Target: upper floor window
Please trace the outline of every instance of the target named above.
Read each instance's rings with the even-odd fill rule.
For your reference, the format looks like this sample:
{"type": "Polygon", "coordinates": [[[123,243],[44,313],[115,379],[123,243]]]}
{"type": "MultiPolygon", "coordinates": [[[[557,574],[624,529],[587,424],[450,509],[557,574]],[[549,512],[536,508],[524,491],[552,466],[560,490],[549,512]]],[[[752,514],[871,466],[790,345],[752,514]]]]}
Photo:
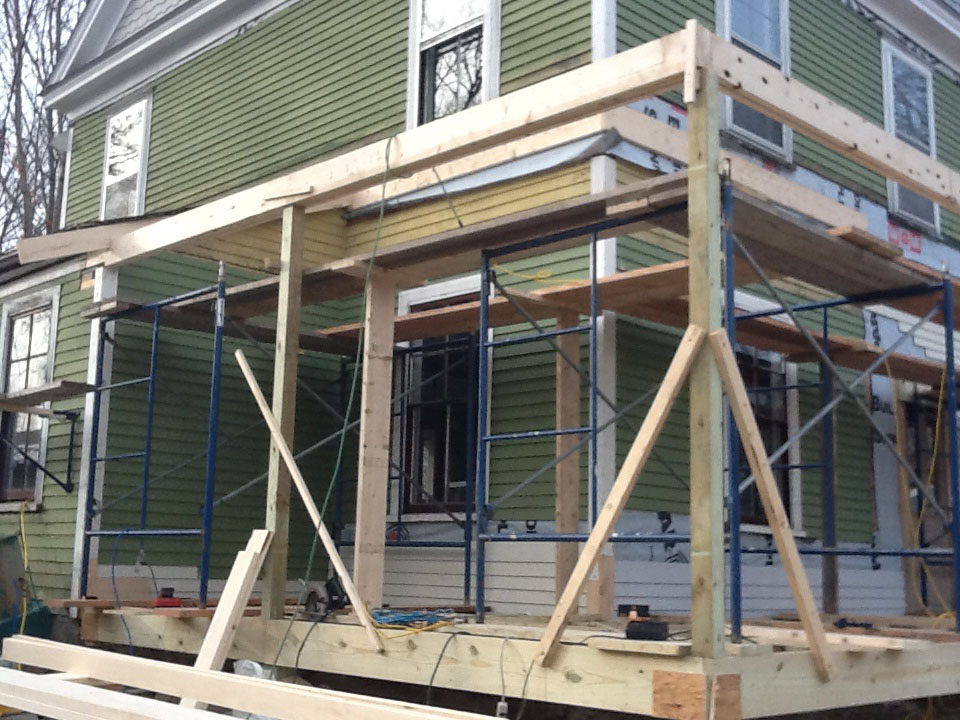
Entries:
{"type": "Polygon", "coordinates": [[[413,127],[454,113],[496,96],[499,80],[499,0],[411,0],[411,33],[408,66],[408,91],[407,126],[413,127]]]}
{"type": "MultiPolygon", "coordinates": [[[[20,392],[45,385],[51,381],[52,369],[55,294],[48,291],[4,307],[2,328],[4,361],[2,378],[4,391],[8,393],[20,392]]],[[[15,412],[3,412],[0,426],[0,502],[35,500],[38,494],[39,465],[44,462],[47,419],[40,415],[15,412]]]]}
{"type": "MultiPolygon", "coordinates": [[[[925,154],[936,155],[932,72],[928,68],[914,60],[885,41],[883,48],[884,96],[885,122],[886,130],[925,154]]],[[[934,203],[892,182],[888,182],[889,205],[891,212],[936,231],[939,231],[939,207],[934,203]]]]}
{"type": "Polygon", "coordinates": [[[111,115],[108,120],[107,126],[104,171],[101,204],[101,219],[105,220],[135,216],[143,212],[146,172],[146,156],[149,127],[150,101],[145,98],[111,115]]]}
{"type": "MultiPolygon", "coordinates": [[[[720,0],[718,26],[725,37],[733,43],[789,75],[789,13],[788,0],[720,0]]],[[[726,104],[727,127],[737,135],[762,149],[784,159],[790,160],[792,143],[792,134],[789,128],[738,102],[727,99],[726,104]]]]}

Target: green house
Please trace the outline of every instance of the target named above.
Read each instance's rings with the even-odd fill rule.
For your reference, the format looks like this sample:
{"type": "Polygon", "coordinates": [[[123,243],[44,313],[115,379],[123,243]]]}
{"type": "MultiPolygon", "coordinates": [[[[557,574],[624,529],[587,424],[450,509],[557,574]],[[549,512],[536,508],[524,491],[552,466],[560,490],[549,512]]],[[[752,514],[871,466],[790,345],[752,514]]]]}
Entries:
{"type": "MultiPolygon", "coordinates": [[[[108,254],[151,225],[326,158],[337,157],[677,31],[690,19],[951,167],[960,168],[960,15],[950,2],[887,3],[834,0],[349,0],[337,3],[320,0],[90,1],[44,95],[47,105],[70,119],[63,220],[66,251],[29,239],[21,244],[22,268],[8,262],[0,292],[3,380],[6,395],[63,381],[89,386],[40,408],[74,414],[30,414],[3,407],[0,535],[19,533],[22,509],[35,593],[45,599],[92,596],[118,601],[151,598],[168,586],[185,598],[200,592],[210,420],[216,287],[221,262],[228,291],[217,407],[209,559],[210,592],[215,596],[252,529],[263,527],[271,440],[233,355],[242,349],[268,397],[272,390],[276,305],[234,304],[231,291],[278,278],[283,230],[279,212],[257,226],[236,225],[181,247],[114,264],[108,254]],[[152,321],[157,302],[205,290],[161,311],[155,353],[152,321]],[[45,473],[73,483],[68,493],[45,473]]],[[[677,346],[682,328],[602,308],[595,321],[594,359],[588,331],[561,341],[582,371],[572,425],[604,429],[583,433],[564,521],[558,525],[555,458],[561,439],[531,432],[558,428],[557,353],[548,341],[496,345],[480,378],[477,322],[395,342],[390,430],[379,439],[388,457],[385,570],[380,600],[395,606],[475,603],[477,547],[465,533],[476,533],[477,435],[518,436],[490,446],[483,485],[487,532],[504,536],[587,532],[622,465],[656,387],[677,346]],[[488,427],[478,429],[477,402],[487,406],[488,427]],[[592,412],[591,367],[599,396],[592,412]]],[[[688,123],[681,95],[671,91],[543,135],[531,133],[485,166],[453,160],[356,190],[346,203],[317,201],[304,209],[302,270],[319,273],[333,264],[556,203],[571,202],[684,168],[686,159],[668,152],[688,123]]],[[[773,468],[797,544],[811,550],[830,544],[862,553],[839,558],[839,591],[827,598],[820,555],[803,556],[817,600],[854,614],[900,613],[922,602],[898,558],[868,553],[901,547],[906,536],[894,457],[849,397],[831,414],[832,457],[825,458],[823,424],[806,434],[773,468]]],[[[863,228],[923,265],[960,272],[960,217],[746,106],[725,98],[720,103],[723,149],[739,166],[803,188],[801,196],[826,198],[836,216],[863,217],[863,228]]],[[[293,451],[306,453],[300,469],[348,559],[353,555],[359,447],[354,432],[337,432],[360,412],[355,323],[363,323],[362,267],[337,290],[303,298],[293,451]]],[[[616,526],[621,535],[678,535],[678,541],[613,544],[612,594],[597,612],[610,613],[616,604],[644,603],[663,613],[689,613],[689,417],[683,392],[616,526]]],[[[501,297],[517,298],[685,259],[686,236],[660,227],[629,227],[598,240],[493,263],[501,297]]],[[[820,409],[824,374],[813,355],[795,358],[743,343],[736,353],[769,452],[794,435],[820,409]]],[[[496,613],[548,614],[555,605],[558,545],[529,541],[485,543],[484,602],[496,613]]],[[[740,496],[744,613],[765,614],[794,607],[758,492],[747,482],[740,496]]],[[[894,432],[893,405],[905,404],[917,474],[925,477],[934,445],[929,382],[909,397],[876,375],[862,394],[878,426],[894,432]]],[[[860,303],[802,315],[832,337],[887,347],[917,318],[881,304],[860,303]]],[[[399,284],[396,317],[478,301],[482,283],[478,271],[438,263],[428,278],[399,284]]],[[[326,559],[307,564],[315,532],[295,493],[291,503],[287,593],[327,579],[326,559]]],[[[740,312],[761,312],[776,306],[770,291],[758,282],[735,292],[740,312]]],[[[813,283],[776,279],[777,292],[796,304],[825,298],[813,283]]],[[[899,351],[940,363],[943,339],[931,330],[899,351]]],[[[533,331],[521,317],[490,330],[494,342],[533,331]]],[[[929,473],[941,498],[948,494],[944,470],[929,473]]],[[[313,190],[290,182],[288,201],[313,190]]],[[[551,316],[537,323],[547,333],[560,328],[551,316]]]]}

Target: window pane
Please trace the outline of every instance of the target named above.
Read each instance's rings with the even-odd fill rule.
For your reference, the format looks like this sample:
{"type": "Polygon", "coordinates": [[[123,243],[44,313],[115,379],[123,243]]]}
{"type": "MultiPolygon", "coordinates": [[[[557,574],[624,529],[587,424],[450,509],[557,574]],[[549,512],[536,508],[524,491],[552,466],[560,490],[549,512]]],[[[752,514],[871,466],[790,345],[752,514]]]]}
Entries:
{"type": "Polygon", "coordinates": [[[45,356],[33,357],[29,362],[29,368],[27,382],[27,388],[33,388],[38,387],[47,383],[47,356],[45,356]]]}
{"type": "Polygon", "coordinates": [[[47,354],[49,349],[49,341],[51,313],[50,309],[44,309],[33,314],[33,324],[30,348],[30,354],[34,356],[47,354]]]}
{"type": "Polygon", "coordinates": [[[479,102],[482,86],[482,35],[480,29],[476,29],[429,49],[424,52],[423,73],[425,83],[421,121],[425,122],[452,114],[479,102]]]}
{"type": "Polygon", "coordinates": [[[784,130],[781,124],[738,102],[733,102],[733,122],[736,126],[753,134],[779,147],[783,147],[784,141],[784,130]]]}
{"type": "Polygon", "coordinates": [[[894,100],[895,132],[900,139],[929,154],[931,150],[928,77],[913,66],[894,55],[891,60],[894,100]]]}
{"type": "Polygon", "coordinates": [[[12,324],[11,339],[11,347],[10,352],[11,360],[18,360],[26,358],[29,353],[29,349],[31,326],[31,316],[28,314],[14,319],[12,324]]]}
{"type": "Polygon", "coordinates": [[[422,0],[421,37],[421,42],[426,42],[483,15],[484,0],[422,0]]]}
{"type": "Polygon", "coordinates": [[[8,375],[8,379],[6,388],[6,392],[16,392],[26,388],[27,372],[27,360],[11,362],[8,375]]]}
{"type": "Polygon", "coordinates": [[[731,0],[731,35],[747,43],[767,54],[770,58],[780,61],[782,57],[780,38],[780,0],[731,0]]]}
{"type": "Polygon", "coordinates": [[[134,215],[138,213],[137,203],[140,175],[146,101],[141,101],[110,118],[107,157],[107,170],[105,180],[106,200],[104,212],[105,219],[134,215]]]}
{"type": "Polygon", "coordinates": [[[896,190],[898,197],[898,201],[897,208],[899,212],[905,213],[914,218],[932,225],[936,225],[936,210],[933,202],[916,194],[909,190],[900,186],[896,186],[896,190]]]}

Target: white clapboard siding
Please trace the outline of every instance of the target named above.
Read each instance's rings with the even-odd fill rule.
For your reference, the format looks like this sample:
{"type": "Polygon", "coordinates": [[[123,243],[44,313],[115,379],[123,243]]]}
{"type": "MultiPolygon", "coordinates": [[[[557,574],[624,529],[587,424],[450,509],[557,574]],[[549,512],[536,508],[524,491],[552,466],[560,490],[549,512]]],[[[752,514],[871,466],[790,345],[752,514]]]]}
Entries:
{"type": "MultiPolygon", "coordinates": [[[[942,324],[927,321],[915,334],[913,340],[914,345],[923,351],[928,359],[941,362],[945,362],[945,343],[944,328],[942,324]]],[[[878,315],[895,321],[901,333],[906,333],[920,318],[905,312],[884,306],[874,306],[868,309],[874,311],[878,315]]],[[[960,354],[960,336],[956,336],[954,343],[956,353],[960,354]]]]}

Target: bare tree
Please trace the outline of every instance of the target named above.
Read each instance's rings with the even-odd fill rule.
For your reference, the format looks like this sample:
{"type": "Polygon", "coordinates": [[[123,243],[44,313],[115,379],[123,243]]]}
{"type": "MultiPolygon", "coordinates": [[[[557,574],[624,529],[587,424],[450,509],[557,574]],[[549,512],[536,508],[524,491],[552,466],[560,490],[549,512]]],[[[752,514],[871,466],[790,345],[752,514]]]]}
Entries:
{"type": "Polygon", "coordinates": [[[53,147],[54,137],[65,130],[65,120],[44,106],[39,94],[51,74],[69,35],[75,25],[85,0],[0,0],[0,252],[12,250],[18,238],[46,233],[55,229],[62,197],[64,160],[53,147]]]}

